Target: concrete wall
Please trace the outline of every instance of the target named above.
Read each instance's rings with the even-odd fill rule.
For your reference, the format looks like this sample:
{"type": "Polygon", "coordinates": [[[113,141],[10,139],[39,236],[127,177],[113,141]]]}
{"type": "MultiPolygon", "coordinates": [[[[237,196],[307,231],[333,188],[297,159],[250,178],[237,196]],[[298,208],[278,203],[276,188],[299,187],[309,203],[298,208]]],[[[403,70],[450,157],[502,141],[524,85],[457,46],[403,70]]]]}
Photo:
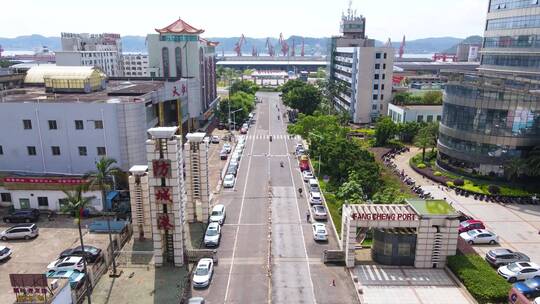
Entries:
{"type": "Polygon", "coordinates": [[[126,171],[131,165],[145,163],[145,153],[144,142],[146,135],[145,109],[143,103],[132,103],[128,104],[116,103],[28,103],[0,103],[0,142],[4,153],[0,157],[0,171],[20,171],[42,173],[82,174],[94,169],[96,161],[101,157],[97,153],[97,147],[106,147],[107,156],[116,159],[119,167],[126,171]],[[23,129],[23,119],[28,119],[32,121],[32,129],[23,129]],[[56,120],[58,129],[54,130],[49,129],[48,120],[56,120]],[[85,128],[81,130],[75,129],[75,120],[82,120],[85,128]],[[36,146],[37,155],[28,155],[27,146],[36,146]],[[95,129],[94,120],[103,120],[103,129],[95,129]],[[51,146],[60,146],[60,155],[52,155],[51,146]],[[80,156],[78,146],[85,146],[87,150],[87,156],[80,156]]]}

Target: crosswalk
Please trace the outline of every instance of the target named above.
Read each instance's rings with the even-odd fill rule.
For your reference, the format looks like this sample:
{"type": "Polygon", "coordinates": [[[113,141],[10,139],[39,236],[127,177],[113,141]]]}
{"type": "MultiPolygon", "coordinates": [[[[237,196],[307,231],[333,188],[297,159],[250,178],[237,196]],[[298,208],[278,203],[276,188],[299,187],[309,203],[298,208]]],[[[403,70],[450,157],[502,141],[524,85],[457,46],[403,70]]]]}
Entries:
{"type": "Polygon", "coordinates": [[[248,135],[247,137],[248,139],[263,140],[269,140],[269,139],[271,135],[273,140],[286,139],[296,139],[296,135],[280,134],[274,134],[276,135],[270,134],[255,134],[253,135],[248,135]]]}

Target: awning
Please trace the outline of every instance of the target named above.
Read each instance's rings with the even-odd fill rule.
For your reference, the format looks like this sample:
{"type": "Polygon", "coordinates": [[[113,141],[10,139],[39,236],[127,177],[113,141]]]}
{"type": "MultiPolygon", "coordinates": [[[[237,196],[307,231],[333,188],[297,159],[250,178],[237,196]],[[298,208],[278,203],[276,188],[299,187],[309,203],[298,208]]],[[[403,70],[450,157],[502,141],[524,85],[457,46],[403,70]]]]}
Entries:
{"type": "Polygon", "coordinates": [[[109,202],[113,202],[111,201],[119,195],[119,192],[117,191],[111,191],[107,194],[106,198],[108,203],[109,202]]]}

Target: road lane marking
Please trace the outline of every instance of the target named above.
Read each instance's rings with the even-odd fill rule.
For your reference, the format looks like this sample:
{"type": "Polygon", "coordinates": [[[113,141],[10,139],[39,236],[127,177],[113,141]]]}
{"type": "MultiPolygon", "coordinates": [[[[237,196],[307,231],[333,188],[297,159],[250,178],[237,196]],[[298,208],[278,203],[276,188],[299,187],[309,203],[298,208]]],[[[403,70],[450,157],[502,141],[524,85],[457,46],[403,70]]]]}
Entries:
{"type": "MultiPolygon", "coordinates": [[[[227,303],[228,298],[231,279],[234,263],[236,251],[237,246],[238,236],[240,226],[237,226],[236,229],[232,255],[231,261],[231,265],[229,271],[227,282],[225,295],[224,299],[224,303],[227,303]]],[[[243,190],[241,204],[237,224],[240,225],[241,223],[242,214],[246,193],[247,187],[247,183],[249,179],[249,175],[251,167],[251,163],[252,157],[249,157],[248,163],[248,167],[244,184],[244,188],[243,190]]],[[[253,155],[254,141],[252,141],[251,149],[249,155],[253,155]]],[[[254,128],[257,129],[258,124],[258,120],[254,128]]]]}
{"type": "MultiPolygon", "coordinates": [[[[302,221],[302,218],[300,212],[299,204],[297,195],[295,195],[295,200],[297,209],[297,213],[303,241],[302,243],[304,251],[305,257],[305,261],[307,266],[311,287],[311,291],[314,303],[318,303],[317,302],[314,290],[314,285],[311,273],[311,269],[309,259],[304,232],[302,221]]],[[[296,185],[294,179],[293,172],[290,155],[287,155],[287,157],[289,168],[290,176],[293,186],[293,190],[296,194],[296,185]]],[[[289,151],[287,141],[284,141],[286,151],[289,151]]]]}

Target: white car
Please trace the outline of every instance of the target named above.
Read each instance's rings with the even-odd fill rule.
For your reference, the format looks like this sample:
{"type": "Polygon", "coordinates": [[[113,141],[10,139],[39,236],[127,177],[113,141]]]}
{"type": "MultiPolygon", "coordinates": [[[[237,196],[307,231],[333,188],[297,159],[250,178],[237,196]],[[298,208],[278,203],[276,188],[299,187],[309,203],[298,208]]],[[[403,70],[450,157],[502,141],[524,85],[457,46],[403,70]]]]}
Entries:
{"type": "Polygon", "coordinates": [[[312,207],[313,219],[318,220],[326,220],[328,219],[328,215],[326,209],[323,205],[316,205],[312,207]]]}
{"type": "Polygon", "coordinates": [[[241,155],[236,151],[232,154],[232,158],[230,159],[234,159],[238,161],[241,159],[241,155]]]}
{"type": "Polygon", "coordinates": [[[213,222],[208,225],[204,238],[204,242],[205,246],[209,247],[212,246],[218,246],[220,241],[221,233],[221,227],[218,222],[213,222]]]}
{"type": "Polygon", "coordinates": [[[314,177],[311,171],[307,170],[306,170],[302,172],[303,180],[304,182],[308,182],[310,179],[314,179],[314,177]]]}
{"type": "Polygon", "coordinates": [[[214,206],[210,215],[210,222],[218,222],[221,226],[225,221],[226,215],[225,206],[222,204],[218,204],[214,206]]]}
{"type": "Polygon", "coordinates": [[[209,258],[202,258],[198,263],[193,276],[193,288],[203,288],[209,286],[213,273],[213,260],[209,258]]]}
{"type": "Polygon", "coordinates": [[[249,127],[248,123],[244,123],[242,126],[242,128],[249,129],[249,127]]]}
{"type": "Polygon", "coordinates": [[[57,271],[64,270],[76,270],[83,273],[84,269],[83,258],[78,256],[68,256],[70,257],[61,258],[50,263],[47,267],[48,270],[53,270],[57,271]]]}
{"type": "Polygon", "coordinates": [[[491,244],[491,245],[495,244],[499,242],[499,239],[497,235],[487,230],[483,229],[474,229],[460,234],[460,237],[470,244],[491,244]]]}
{"type": "Polygon", "coordinates": [[[538,264],[531,262],[517,262],[515,263],[511,263],[505,266],[499,267],[497,271],[499,275],[505,278],[508,282],[513,283],[517,281],[524,280],[540,276],[540,267],[538,264]]]}
{"type": "Polygon", "coordinates": [[[311,205],[321,205],[322,203],[322,198],[320,192],[310,192],[309,197],[309,201],[311,205]]]}
{"type": "Polygon", "coordinates": [[[243,151],[241,147],[239,146],[238,145],[234,151],[234,154],[239,154],[241,156],[243,151]]]}
{"type": "Polygon", "coordinates": [[[215,135],[211,137],[211,143],[218,144],[220,140],[219,138],[220,137],[215,135]]]}
{"type": "Polygon", "coordinates": [[[226,188],[233,188],[235,184],[235,176],[232,174],[227,174],[224,179],[223,182],[223,187],[226,188]]]}
{"type": "Polygon", "coordinates": [[[313,237],[315,241],[327,241],[328,239],[328,233],[326,227],[326,225],[321,223],[316,223],[312,224],[313,237]]]}
{"type": "Polygon", "coordinates": [[[0,246],[0,261],[4,260],[11,256],[12,252],[11,249],[5,246],[0,246]]]}
{"type": "Polygon", "coordinates": [[[227,153],[231,153],[232,148],[230,143],[224,143],[223,147],[223,151],[224,149],[227,153]]]}

